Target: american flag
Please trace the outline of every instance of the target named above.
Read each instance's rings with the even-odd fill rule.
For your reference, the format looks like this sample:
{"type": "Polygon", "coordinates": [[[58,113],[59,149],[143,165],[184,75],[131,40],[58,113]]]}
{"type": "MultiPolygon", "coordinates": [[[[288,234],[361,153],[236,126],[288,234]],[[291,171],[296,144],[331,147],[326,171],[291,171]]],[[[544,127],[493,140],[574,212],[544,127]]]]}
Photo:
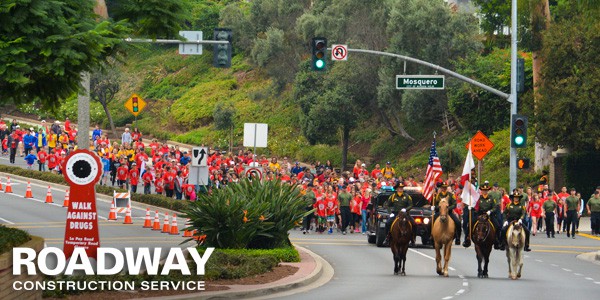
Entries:
{"type": "Polygon", "coordinates": [[[442,168],[436,149],[436,142],[434,137],[431,148],[430,153],[426,174],[423,193],[424,197],[431,202],[433,197],[433,193],[437,180],[442,174],[442,168]]]}

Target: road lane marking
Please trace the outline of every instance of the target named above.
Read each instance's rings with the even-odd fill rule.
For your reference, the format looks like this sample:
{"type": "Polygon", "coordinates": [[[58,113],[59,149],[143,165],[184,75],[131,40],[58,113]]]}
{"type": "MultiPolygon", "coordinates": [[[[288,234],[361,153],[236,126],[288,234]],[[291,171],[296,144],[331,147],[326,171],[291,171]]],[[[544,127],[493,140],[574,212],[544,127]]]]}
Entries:
{"type": "Polygon", "coordinates": [[[453,298],[453,296],[449,296],[442,298],[442,300],[448,300],[453,298]]]}
{"type": "Polygon", "coordinates": [[[540,263],[544,261],[537,259],[535,259],[536,262],[540,262],[540,263]]]}
{"type": "Polygon", "coordinates": [[[463,289],[459,289],[461,290],[457,291],[456,295],[459,295],[465,292],[465,290],[463,289]]]}
{"type": "Polygon", "coordinates": [[[552,267],[557,267],[559,266],[555,264],[551,264],[552,267]]]}
{"type": "Polygon", "coordinates": [[[534,245],[529,245],[533,247],[548,248],[564,248],[569,249],[573,248],[580,249],[589,249],[600,250],[600,247],[596,246],[573,246],[569,245],[567,246],[549,245],[536,244],[534,245]]]}
{"type": "MultiPolygon", "coordinates": [[[[16,225],[10,227],[13,227],[23,229],[30,229],[49,228],[60,228],[65,227],[65,226],[64,222],[63,225],[50,225],[32,226],[34,225],[28,226],[30,225],[24,226],[20,226],[16,225]]],[[[110,223],[101,222],[100,224],[99,222],[99,226],[103,227],[104,226],[131,226],[132,224],[110,223]]],[[[137,225],[141,225],[142,224],[137,224],[137,225]]],[[[132,225],[136,225],[136,224],[134,224],[132,225]]]]}
{"type": "Polygon", "coordinates": [[[583,276],[583,274],[578,273],[574,273],[575,276],[583,276]]]}
{"type": "Polygon", "coordinates": [[[12,222],[0,217],[0,221],[2,221],[8,224],[16,224],[12,222]]]}
{"type": "Polygon", "coordinates": [[[469,283],[467,282],[463,282],[463,286],[466,287],[470,286],[469,285],[469,283]]]}
{"type": "Polygon", "coordinates": [[[567,272],[571,272],[572,270],[564,268],[561,269],[567,272]]]}
{"type": "Polygon", "coordinates": [[[595,279],[588,277],[584,278],[587,280],[593,281],[595,279]]]}
{"type": "Polygon", "coordinates": [[[588,234],[582,233],[580,233],[577,235],[592,239],[599,240],[600,240],[600,237],[595,236],[588,234]]]}
{"type": "Polygon", "coordinates": [[[535,249],[537,250],[532,250],[532,252],[536,252],[551,253],[557,253],[574,254],[579,254],[586,253],[581,251],[577,251],[559,250],[543,250],[535,249]]]}
{"type": "Polygon", "coordinates": [[[308,242],[297,242],[291,241],[295,244],[304,245],[334,245],[353,246],[369,246],[368,244],[364,244],[348,243],[326,243],[308,242]]]}
{"type": "MultiPolygon", "coordinates": [[[[431,260],[435,261],[436,259],[433,257],[426,254],[420,252],[416,250],[408,248],[410,249],[407,250],[409,250],[420,255],[430,259],[431,260]]],[[[448,269],[452,271],[456,271],[456,269],[453,269],[455,268],[449,266],[448,269]]]]}

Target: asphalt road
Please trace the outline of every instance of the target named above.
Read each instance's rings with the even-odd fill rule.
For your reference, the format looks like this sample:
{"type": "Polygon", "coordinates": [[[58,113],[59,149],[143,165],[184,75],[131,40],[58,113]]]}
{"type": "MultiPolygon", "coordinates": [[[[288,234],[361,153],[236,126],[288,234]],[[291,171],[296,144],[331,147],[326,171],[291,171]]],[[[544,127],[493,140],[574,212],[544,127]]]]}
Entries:
{"type": "Polygon", "coordinates": [[[328,283],[319,288],[284,298],[285,299],[417,299],[512,299],[589,299],[595,297],[600,291],[600,265],[575,258],[579,253],[600,251],[600,239],[585,237],[580,235],[575,239],[567,239],[563,233],[552,239],[547,239],[545,235],[532,237],[531,244],[533,251],[525,254],[522,278],[518,280],[508,279],[508,267],[505,252],[493,250],[489,266],[489,279],[477,279],[477,264],[474,247],[466,248],[454,245],[450,262],[449,278],[439,277],[435,271],[435,250],[428,248],[409,248],[405,277],[393,275],[393,260],[390,248],[381,248],[368,244],[364,235],[355,233],[343,236],[337,232],[331,235],[312,233],[304,236],[300,231],[292,231],[291,236],[292,242],[309,249],[325,258],[334,267],[334,278],[328,283]]]}

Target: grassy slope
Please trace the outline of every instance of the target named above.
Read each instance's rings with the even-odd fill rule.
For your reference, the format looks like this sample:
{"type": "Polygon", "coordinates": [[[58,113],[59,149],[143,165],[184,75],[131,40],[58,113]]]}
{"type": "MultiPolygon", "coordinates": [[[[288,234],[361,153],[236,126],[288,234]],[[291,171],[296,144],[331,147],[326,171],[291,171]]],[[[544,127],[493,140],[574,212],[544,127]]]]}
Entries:
{"type": "MultiPolygon", "coordinates": [[[[173,47],[151,46],[139,48],[127,57],[127,65],[123,68],[126,75],[121,91],[111,110],[119,122],[131,122],[134,118],[121,106],[131,93],[137,93],[148,101],[148,106],[139,116],[138,125],[143,132],[150,132],[163,139],[167,138],[190,144],[203,144],[227,148],[229,139],[228,133],[215,130],[212,125],[212,111],[218,102],[231,103],[236,109],[234,136],[234,146],[241,146],[243,137],[243,123],[269,123],[269,148],[259,149],[259,153],[287,156],[302,161],[325,160],[329,159],[338,166],[340,162],[341,150],[337,147],[319,145],[310,147],[298,127],[300,111],[292,102],[289,88],[280,95],[274,95],[269,78],[259,70],[255,69],[239,56],[234,57],[232,69],[212,69],[212,53],[206,49],[204,54],[199,56],[178,56],[173,47]]],[[[388,160],[398,162],[396,166],[400,173],[420,178],[424,176],[433,131],[443,132],[436,123],[426,128],[419,128],[407,123],[407,129],[417,140],[416,144],[401,138],[390,138],[388,132],[370,122],[352,132],[349,163],[358,158],[367,158],[367,162],[382,163],[388,160]]],[[[482,180],[489,180],[508,187],[509,130],[503,130],[490,137],[495,146],[483,161],[482,180]]],[[[438,152],[444,167],[454,176],[460,175],[466,154],[464,146],[473,133],[461,133],[452,135],[444,134],[438,137],[438,152]]],[[[519,171],[519,182],[534,182],[539,176],[519,171]]],[[[533,158],[533,152],[532,147],[518,151],[523,156],[533,158]]]]}

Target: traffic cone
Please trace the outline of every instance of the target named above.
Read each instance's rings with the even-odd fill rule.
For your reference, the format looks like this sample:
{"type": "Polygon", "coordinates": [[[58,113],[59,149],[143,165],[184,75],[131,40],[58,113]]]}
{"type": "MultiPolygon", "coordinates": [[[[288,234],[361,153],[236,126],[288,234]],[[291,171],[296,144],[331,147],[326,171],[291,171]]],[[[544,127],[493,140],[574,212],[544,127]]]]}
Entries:
{"type": "Polygon", "coordinates": [[[4,190],[3,189],[2,184],[2,180],[0,177],[0,191],[4,190]]]}
{"type": "Polygon", "coordinates": [[[190,219],[187,219],[186,223],[185,226],[186,224],[186,229],[184,231],[183,237],[193,237],[193,233],[192,231],[187,229],[187,228],[190,224],[190,219]]]}
{"type": "Polygon", "coordinates": [[[157,210],[155,212],[155,216],[152,229],[154,231],[160,231],[160,225],[159,214],[157,210]]]}
{"type": "Polygon", "coordinates": [[[131,209],[128,205],[126,212],[126,214],[123,224],[133,224],[131,214],[131,209]]]}
{"type": "Polygon", "coordinates": [[[178,227],[177,222],[176,214],[173,214],[171,227],[170,231],[170,235],[180,235],[178,227]]]}
{"type": "Polygon", "coordinates": [[[33,198],[30,182],[28,181],[25,197],[26,198],[33,198]]]}
{"type": "Polygon", "coordinates": [[[45,203],[51,203],[49,204],[53,203],[53,198],[51,192],[51,188],[52,187],[48,186],[48,191],[46,196],[45,203]]]}
{"type": "Polygon", "coordinates": [[[69,192],[70,194],[69,189],[67,189],[65,195],[65,197],[63,203],[63,207],[68,207],[70,205],[69,192]]]}
{"type": "Polygon", "coordinates": [[[13,193],[12,188],[11,181],[9,176],[7,176],[7,181],[5,191],[5,193],[13,193]]]}
{"type": "Polygon", "coordinates": [[[147,208],[145,219],[145,221],[143,227],[144,228],[152,228],[152,224],[150,214],[150,210],[151,209],[147,208]]]}
{"type": "Polygon", "coordinates": [[[116,221],[117,219],[116,209],[114,201],[111,204],[111,206],[108,219],[110,221],[116,221]]]}
{"type": "Polygon", "coordinates": [[[163,222],[162,234],[163,233],[170,233],[169,216],[166,212],[165,214],[165,218],[163,222]]]}

